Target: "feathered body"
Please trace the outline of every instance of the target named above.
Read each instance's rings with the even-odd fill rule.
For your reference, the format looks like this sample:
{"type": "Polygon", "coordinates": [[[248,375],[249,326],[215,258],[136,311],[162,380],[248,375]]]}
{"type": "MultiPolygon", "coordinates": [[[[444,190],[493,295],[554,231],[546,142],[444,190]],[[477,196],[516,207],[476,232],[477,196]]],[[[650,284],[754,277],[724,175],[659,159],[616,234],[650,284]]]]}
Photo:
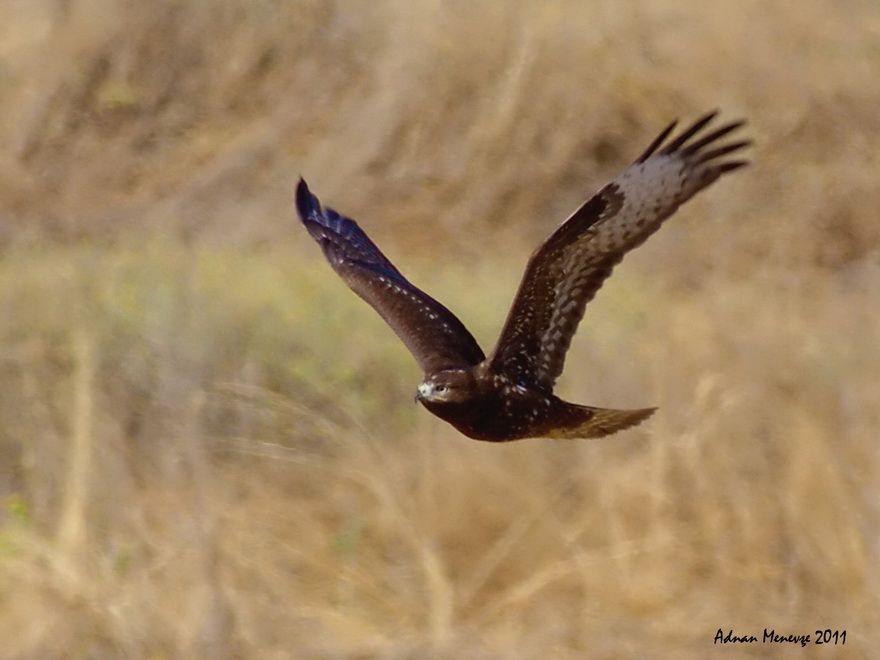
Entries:
{"type": "Polygon", "coordinates": [[[332,267],[360,297],[374,307],[403,341],[426,373],[416,397],[427,409],[473,439],[504,442],[529,437],[600,437],[634,425],[648,417],[655,409],[617,410],[582,406],[562,401],[552,391],[563,368],[566,353],[587,305],[625,254],[645,241],[683,203],[726,173],[742,167],[747,162],[726,157],[750,144],[745,140],[719,145],[719,141],[744,122],[730,123],[695,140],[698,133],[715,117],[714,113],[704,117],[664,146],[676,123],[661,133],[638,160],[575,211],[532,255],[495,349],[488,359],[464,325],[444,306],[411,284],[368,238],[355,221],[323,207],[301,179],[297,192],[297,210],[307,229],[322,248],[332,267]]]}

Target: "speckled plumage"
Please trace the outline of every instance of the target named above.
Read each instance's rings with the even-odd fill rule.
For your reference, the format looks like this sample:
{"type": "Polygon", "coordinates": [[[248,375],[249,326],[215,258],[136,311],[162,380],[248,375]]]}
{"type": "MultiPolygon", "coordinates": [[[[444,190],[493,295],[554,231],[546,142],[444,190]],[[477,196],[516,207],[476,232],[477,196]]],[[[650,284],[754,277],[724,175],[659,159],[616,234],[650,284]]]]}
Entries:
{"type": "Polygon", "coordinates": [[[563,370],[565,356],[585,308],[625,254],[645,241],[681,204],[726,173],[742,167],[747,162],[725,158],[750,144],[746,139],[717,146],[719,140],[744,124],[735,121],[694,140],[717,114],[711,112],[664,146],[676,123],[669,125],[631,166],[577,209],[532,255],[494,352],[487,358],[471,334],[449,310],[409,282],[381,252],[353,220],[323,207],[301,179],[296,196],[298,213],[309,232],[320,245],[333,268],[356,293],[377,310],[412,352],[426,375],[416,395],[426,408],[470,437],[481,440],[504,441],[532,437],[600,437],[634,425],[648,417],[655,409],[615,410],[570,404],[553,395],[554,383],[563,370]]]}

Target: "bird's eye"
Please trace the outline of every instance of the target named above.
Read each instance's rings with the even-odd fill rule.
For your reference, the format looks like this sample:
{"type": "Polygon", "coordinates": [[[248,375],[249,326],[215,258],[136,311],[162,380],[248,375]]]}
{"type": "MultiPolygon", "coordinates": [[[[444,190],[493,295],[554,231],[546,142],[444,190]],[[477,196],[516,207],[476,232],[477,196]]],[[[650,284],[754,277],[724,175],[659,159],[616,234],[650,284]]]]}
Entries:
{"type": "Polygon", "coordinates": [[[438,392],[445,392],[447,389],[448,388],[444,385],[439,385],[434,389],[438,392]]]}

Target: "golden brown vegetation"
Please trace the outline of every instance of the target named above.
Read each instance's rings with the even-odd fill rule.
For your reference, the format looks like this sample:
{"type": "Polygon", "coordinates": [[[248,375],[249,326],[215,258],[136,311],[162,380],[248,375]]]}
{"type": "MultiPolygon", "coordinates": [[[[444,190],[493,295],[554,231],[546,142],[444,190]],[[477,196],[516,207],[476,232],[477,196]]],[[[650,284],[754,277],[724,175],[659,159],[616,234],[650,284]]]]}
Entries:
{"type": "MultiPolygon", "coordinates": [[[[811,633],[817,628],[846,628],[848,643],[834,654],[861,658],[879,649],[878,432],[880,428],[880,190],[876,183],[880,162],[880,10],[874,1],[585,3],[361,2],[8,0],[0,6],[0,641],[3,657],[551,658],[708,657],[716,631],[811,633]],[[474,443],[408,402],[420,374],[398,340],[334,276],[293,216],[292,185],[301,172],[326,202],[357,217],[402,269],[456,311],[490,349],[531,247],[578,202],[632,159],[671,117],[688,119],[714,106],[751,120],[755,166],[702,194],[624,264],[591,306],[560,386],[569,399],[613,407],[661,406],[649,423],[603,442],[474,443]]],[[[722,649],[725,657],[781,651],[758,645],[722,649]]]]}

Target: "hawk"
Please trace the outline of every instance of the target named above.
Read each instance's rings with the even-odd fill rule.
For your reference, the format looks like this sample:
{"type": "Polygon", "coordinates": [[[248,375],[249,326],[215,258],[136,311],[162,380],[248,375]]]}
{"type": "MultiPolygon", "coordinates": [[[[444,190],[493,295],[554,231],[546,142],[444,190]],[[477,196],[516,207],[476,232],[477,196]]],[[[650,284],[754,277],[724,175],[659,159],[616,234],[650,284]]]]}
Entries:
{"type": "Polygon", "coordinates": [[[533,437],[566,438],[598,438],[639,424],[656,409],[615,410],[569,403],[553,395],[554,384],[562,372],[566,353],[587,305],[626,253],[642,243],[684,202],[728,172],[744,167],[748,161],[729,157],[752,143],[748,140],[721,140],[746,123],[740,120],[703,132],[718,113],[713,111],[667,142],[677,122],[668,125],[633,164],[584,203],[533,252],[493,353],[487,358],[472,335],[451,311],[407,280],[353,220],[321,205],[301,178],[296,191],[297,211],[307,230],[321,247],[328,262],[349,287],[381,315],[411,352],[426,375],[417,388],[416,399],[427,409],[472,439],[500,442],[533,437]]]}

